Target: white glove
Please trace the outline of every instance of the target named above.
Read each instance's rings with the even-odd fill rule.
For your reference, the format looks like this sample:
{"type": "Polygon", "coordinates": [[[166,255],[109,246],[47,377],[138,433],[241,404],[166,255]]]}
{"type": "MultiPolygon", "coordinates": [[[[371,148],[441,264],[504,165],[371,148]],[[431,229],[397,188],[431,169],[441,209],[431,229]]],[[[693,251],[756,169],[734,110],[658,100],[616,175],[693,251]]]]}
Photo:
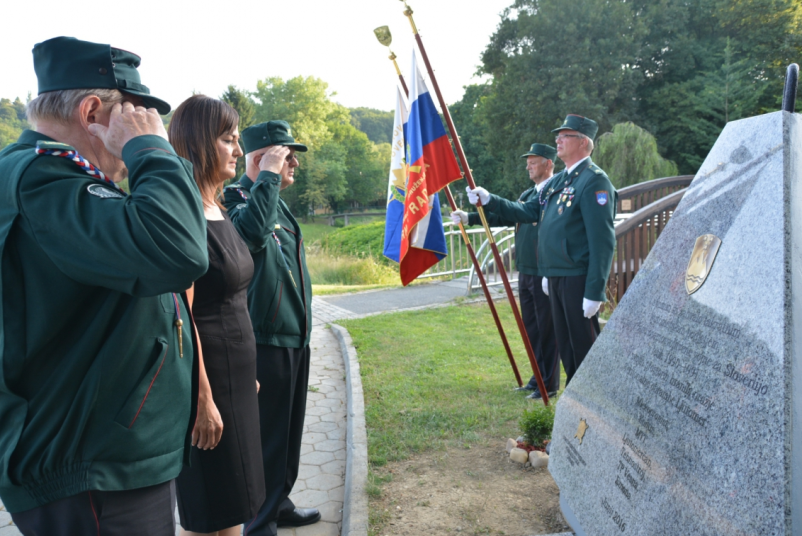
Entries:
{"type": "Polygon", "coordinates": [[[542,280],[542,289],[543,293],[547,296],[549,296],[548,281],[547,277],[543,277],[542,280]]]}
{"type": "Polygon", "coordinates": [[[592,318],[598,311],[602,303],[603,302],[590,300],[583,298],[583,306],[584,314],[585,318],[592,318]]]}
{"type": "Polygon", "coordinates": [[[452,212],[450,216],[453,223],[457,225],[462,222],[463,226],[468,226],[468,214],[461,210],[457,210],[452,212]]]}
{"type": "Polygon", "coordinates": [[[476,200],[481,201],[482,206],[485,206],[489,202],[490,198],[490,193],[485,189],[481,187],[478,187],[472,190],[468,187],[465,188],[468,193],[469,202],[474,205],[478,204],[476,200]]]}

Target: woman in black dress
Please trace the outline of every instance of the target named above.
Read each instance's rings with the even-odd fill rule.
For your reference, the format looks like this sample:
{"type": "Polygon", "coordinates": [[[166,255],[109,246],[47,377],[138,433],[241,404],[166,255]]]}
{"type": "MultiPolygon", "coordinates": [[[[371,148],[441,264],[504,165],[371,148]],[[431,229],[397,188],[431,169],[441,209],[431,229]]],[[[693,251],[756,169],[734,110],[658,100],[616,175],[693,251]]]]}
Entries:
{"type": "Polygon", "coordinates": [[[238,143],[238,114],[231,106],[219,100],[195,94],[176,109],[169,127],[170,141],[178,154],[191,162],[205,208],[209,261],[209,271],[194,284],[190,301],[201,345],[199,400],[190,458],[191,466],[185,468],[176,480],[176,486],[182,534],[216,534],[220,536],[240,535],[240,525],[256,515],[265,497],[259,428],[256,375],[256,346],[247,307],[247,289],[253,273],[253,265],[249,252],[217,200],[224,182],[236,175],[236,160],[243,154],[238,143]]]}

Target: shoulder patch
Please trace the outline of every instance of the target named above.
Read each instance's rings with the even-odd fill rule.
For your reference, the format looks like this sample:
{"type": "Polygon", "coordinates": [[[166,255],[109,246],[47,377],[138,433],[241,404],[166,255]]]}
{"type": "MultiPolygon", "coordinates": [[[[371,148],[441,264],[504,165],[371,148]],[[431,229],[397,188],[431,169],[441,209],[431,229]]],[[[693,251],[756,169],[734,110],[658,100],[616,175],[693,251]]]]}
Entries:
{"type": "Polygon", "coordinates": [[[73,151],[75,151],[74,147],[64,143],[52,141],[47,141],[41,140],[37,142],[36,147],[37,149],[48,150],[73,151]]]}
{"type": "Polygon", "coordinates": [[[594,193],[596,194],[596,200],[599,205],[603,206],[607,204],[609,195],[607,191],[598,191],[594,193]]]}
{"type": "Polygon", "coordinates": [[[122,193],[112,189],[106,187],[100,184],[92,184],[87,187],[87,191],[91,194],[104,199],[111,198],[118,199],[125,197],[122,193]]]}

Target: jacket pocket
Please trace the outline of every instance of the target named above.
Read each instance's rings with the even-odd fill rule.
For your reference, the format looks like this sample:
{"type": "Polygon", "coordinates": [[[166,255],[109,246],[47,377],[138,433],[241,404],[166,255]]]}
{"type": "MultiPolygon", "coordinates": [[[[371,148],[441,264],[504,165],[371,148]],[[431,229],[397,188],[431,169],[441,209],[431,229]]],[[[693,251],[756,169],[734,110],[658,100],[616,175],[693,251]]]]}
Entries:
{"type": "Polygon", "coordinates": [[[169,346],[165,339],[159,338],[156,342],[151,358],[153,362],[150,368],[126,401],[121,409],[115,418],[116,422],[129,429],[132,428],[144,406],[151,391],[159,375],[167,357],[169,346]]]}
{"type": "Polygon", "coordinates": [[[561,243],[561,252],[563,257],[565,261],[571,265],[575,264],[569,255],[567,245],[567,240],[562,238],[561,243]]]}

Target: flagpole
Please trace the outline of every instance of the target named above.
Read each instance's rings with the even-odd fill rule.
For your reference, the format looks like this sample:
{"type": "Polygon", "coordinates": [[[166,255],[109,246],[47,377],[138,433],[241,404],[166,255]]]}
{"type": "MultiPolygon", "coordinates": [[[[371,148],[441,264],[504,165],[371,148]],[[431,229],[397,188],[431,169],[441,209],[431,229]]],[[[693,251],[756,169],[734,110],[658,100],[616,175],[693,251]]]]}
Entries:
{"type": "MultiPolygon", "coordinates": [[[[547,392],[537,364],[535,355],[524,324],[500,254],[486,218],[480,199],[476,206],[482,222],[509,301],[530,361],[544,405],[548,405],[549,401],[547,392]]],[[[413,12],[405,0],[401,0],[405,6],[404,14],[409,20],[417,43],[439,102],[443,114],[449,129],[458,156],[463,169],[465,178],[472,189],[476,188],[461,142],[458,136],[447,106],[443,98],[422,41],[412,16],[413,12]]]]}
{"type": "MultiPolygon", "coordinates": [[[[495,322],[497,328],[516,378],[519,388],[523,385],[522,379],[516,363],[494,303],[479,263],[476,257],[467,233],[461,222],[458,225],[464,242],[474,267],[495,322]]],[[[389,59],[393,62],[406,96],[408,97],[409,93],[403,77],[396,61],[396,56],[391,52],[389,59]]],[[[452,211],[456,211],[458,208],[448,185],[446,185],[444,189],[452,211]]]]}

